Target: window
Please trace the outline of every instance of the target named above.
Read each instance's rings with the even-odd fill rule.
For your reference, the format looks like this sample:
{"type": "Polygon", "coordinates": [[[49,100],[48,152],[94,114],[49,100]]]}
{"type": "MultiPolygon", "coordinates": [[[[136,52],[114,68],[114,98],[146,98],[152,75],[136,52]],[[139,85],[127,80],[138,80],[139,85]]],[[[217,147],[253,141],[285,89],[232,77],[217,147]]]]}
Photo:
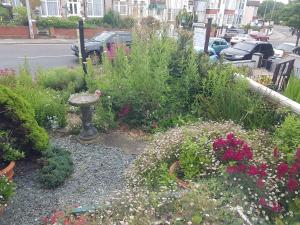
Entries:
{"type": "Polygon", "coordinates": [[[87,13],[88,17],[102,17],[103,15],[103,0],[87,0],[87,13]]]}
{"type": "Polygon", "coordinates": [[[114,10],[120,14],[121,15],[128,15],[128,7],[127,2],[123,1],[117,1],[119,2],[114,2],[114,10]]]}
{"type": "Polygon", "coordinates": [[[69,16],[73,16],[80,15],[80,3],[76,0],[69,0],[67,4],[68,8],[68,14],[69,16]]]}
{"type": "Polygon", "coordinates": [[[60,6],[59,4],[59,0],[42,0],[41,3],[41,15],[44,16],[60,16],[60,12],[59,10],[60,6]]]}

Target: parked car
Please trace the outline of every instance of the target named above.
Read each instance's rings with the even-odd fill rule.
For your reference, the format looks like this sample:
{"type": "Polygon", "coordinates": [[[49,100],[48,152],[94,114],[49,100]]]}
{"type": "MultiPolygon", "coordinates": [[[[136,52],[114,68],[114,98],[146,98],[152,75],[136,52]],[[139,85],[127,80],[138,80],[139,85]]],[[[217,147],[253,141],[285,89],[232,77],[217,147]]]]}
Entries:
{"type": "Polygon", "coordinates": [[[258,41],[263,41],[265,42],[269,40],[269,36],[265,35],[265,34],[260,32],[254,31],[255,32],[251,32],[250,35],[251,37],[258,41]]]}
{"type": "Polygon", "coordinates": [[[300,46],[296,47],[295,47],[292,52],[295,54],[299,55],[300,57],[300,46]]]}
{"type": "Polygon", "coordinates": [[[292,53],[296,46],[294,43],[283,43],[279,45],[275,48],[274,49],[274,56],[277,57],[281,58],[282,57],[286,54],[292,53]]]}
{"type": "Polygon", "coordinates": [[[263,59],[265,59],[265,60],[274,55],[274,51],[272,46],[273,45],[267,42],[255,41],[246,41],[238,43],[231,48],[225,49],[221,52],[221,56],[222,56],[227,60],[233,61],[244,60],[248,60],[252,59],[252,55],[255,53],[260,53],[263,55],[263,59]]]}
{"type": "Polygon", "coordinates": [[[229,28],[228,30],[227,28],[225,35],[224,34],[224,39],[228,42],[230,42],[231,38],[239,34],[245,34],[245,30],[244,29],[234,28],[229,28]]]}
{"type": "MultiPolygon", "coordinates": [[[[101,57],[101,55],[105,49],[109,47],[112,44],[120,44],[122,43],[129,47],[130,47],[132,40],[132,35],[130,32],[120,31],[108,31],[110,32],[105,31],[105,32],[98,34],[85,42],[85,49],[87,56],[91,58],[91,59],[94,65],[95,64],[100,61],[101,57]]],[[[76,56],[78,57],[79,55],[79,49],[77,45],[78,44],[72,44],[71,48],[76,56]]]]}
{"type": "Polygon", "coordinates": [[[230,47],[229,43],[224,39],[222,38],[210,38],[209,41],[209,46],[214,49],[217,55],[219,55],[222,50],[230,47]]]}
{"type": "Polygon", "coordinates": [[[253,39],[250,35],[246,34],[239,34],[236,36],[232,37],[230,43],[233,45],[243,41],[251,41],[256,39],[253,39]]]}
{"type": "MultiPolygon", "coordinates": [[[[211,63],[215,63],[218,62],[219,58],[219,57],[213,48],[209,47],[208,48],[209,58],[211,63]]],[[[202,48],[194,48],[194,50],[198,53],[203,53],[204,51],[204,49],[202,48]]]]}

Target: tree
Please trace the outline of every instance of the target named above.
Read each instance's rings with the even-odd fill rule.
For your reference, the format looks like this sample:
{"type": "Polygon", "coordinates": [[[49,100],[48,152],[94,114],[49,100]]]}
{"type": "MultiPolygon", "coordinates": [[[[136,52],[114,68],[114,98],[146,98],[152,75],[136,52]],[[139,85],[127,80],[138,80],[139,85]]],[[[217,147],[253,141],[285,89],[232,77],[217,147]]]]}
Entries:
{"type": "Polygon", "coordinates": [[[260,17],[265,18],[266,15],[271,15],[271,14],[274,8],[274,11],[281,10],[285,6],[284,4],[280,2],[276,2],[275,0],[266,0],[261,3],[258,9],[257,14],[260,17]]]}
{"type": "Polygon", "coordinates": [[[297,46],[299,45],[300,33],[300,0],[296,0],[296,1],[291,2],[287,5],[286,5],[282,11],[281,21],[285,22],[283,23],[291,28],[292,28],[292,35],[296,35],[297,36],[296,45],[297,46]]]}

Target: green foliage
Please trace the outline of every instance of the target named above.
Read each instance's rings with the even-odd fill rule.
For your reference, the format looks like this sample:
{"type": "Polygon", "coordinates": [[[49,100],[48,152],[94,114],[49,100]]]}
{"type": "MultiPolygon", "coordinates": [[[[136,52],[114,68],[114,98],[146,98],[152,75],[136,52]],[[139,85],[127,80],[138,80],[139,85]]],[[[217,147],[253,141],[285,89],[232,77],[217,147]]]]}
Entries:
{"type": "Polygon", "coordinates": [[[73,68],[69,68],[61,67],[63,68],[58,68],[47,70],[40,70],[38,73],[37,79],[37,83],[44,88],[50,88],[59,91],[67,91],[68,96],[69,95],[73,93],[82,91],[84,87],[84,75],[81,68],[79,67],[73,68]]]}
{"type": "Polygon", "coordinates": [[[117,124],[115,120],[115,114],[112,109],[112,104],[110,96],[108,97],[104,96],[102,97],[101,98],[101,102],[98,104],[96,106],[93,119],[93,123],[97,129],[103,131],[107,131],[112,128],[116,127],[117,124]]]}
{"type": "Polygon", "coordinates": [[[27,26],[28,24],[28,20],[26,7],[20,6],[16,7],[13,7],[13,10],[14,16],[13,20],[16,25],[22,25],[27,26]]]}
{"type": "Polygon", "coordinates": [[[48,136],[44,129],[38,126],[38,124],[35,119],[34,111],[31,107],[29,103],[19,95],[18,95],[4,86],[0,85],[0,106],[1,118],[0,129],[6,131],[10,133],[12,138],[16,140],[15,147],[27,153],[31,150],[42,151],[46,149],[48,145],[48,136]]]}
{"type": "Polygon", "coordinates": [[[284,8],[285,5],[281,2],[277,2],[272,0],[266,0],[264,1],[260,4],[258,9],[257,14],[260,17],[264,17],[264,14],[270,14],[274,7],[274,10],[279,10],[283,8],[284,8]]]}
{"type": "Polygon", "coordinates": [[[204,136],[197,142],[191,138],[189,137],[183,142],[180,148],[180,153],[179,158],[180,166],[184,173],[185,178],[190,180],[194,178],[198,175],[204,172],[211,162],[211,161],[208,156],[210,156],[206,153],[211,149],[211,145],[209,143],[208,139],[204,136]]]}
{"type": "Polygon", "coordinates": [[[176,17],[176,21],[177,25],[183,26],[186,29],[191,29],[194,21],[197,21],[197,17],[192,13],[188,13],[186,9],[184,9],[180,11],[176,17]]]}
{"type": "Polygon", "coordinates": [[[278,146],[279,150],[284,152],[288,154],[292,154],[294,155],[296,149],[300,147],[300,118],[296,116],[292,115],[288,115],[285,119],[281,126],[276,129],[275,134],[275,140],[278,146]]]}
{"type": "Polygon", "coordinates": [[[247,128],[254,129],[258,128],[271,129],[282,120],[282,116],[281,112],[277,111],[275,106],[268,102],[267,100],[248,90],[248,82],[234,79],[234,75],[237,71],[237,69],[227,65],[220,65],[209,70],[207,78],[203,80],[203,86],[202,93],[198,95],[196,100],[194,103],[194,111],[199,114],[213,120],[232,120],[237,123],[244,125],[247,128]]]}
{"type": "Polygon", "coordinates": [[[39,172],[39,180],[44,187],[49,188],[55,188],[63,184],[66,179],[72,174],[73,170],[73,163],[69,152],[61,148],[57,147],[50,147],[47,151],[43,152],[43,157],[44,165],[39,172]]]}
{"type": "Polygon", "coordinates": [[[4,6],[0,5],[0,24],[3,23],[8,22],[11,18],[10,19],[10,14],[8,9],[3,7],[4,6]]]}
{"type": "Polygon", "coordinates": [[[15,141],[10,139],[8,132],[0,130],[0,163],[3,159],[3,161],[14,161],[20,159],[24,157],[24,152],[18,150],[13,147],[13,142],[15,141]]]}
{"type": "Polygon", "coordinates": [[[162,186],[167,187],[171,187],[176,185],[176,179],[175,175],[170,175],[169,172],[169,168],[168,163],[166,163],[164,162],[157,166],[156,170],[153,170],[145,176],[146,185],[151,188],[157,188],[162,186]]]}
{"type": "Polygon", "coordinates": [[[10,198],[14,196],[16,187],[15,183],[11,182],[4,176],[0,176],[0,207],[1,207],[7,203],[10,199],[10,198]]]}
{"type": "MultiPolygon", "coordinates": [[[[99,19],[97,18],[89,19],[85,20],[84,25],[85,28],[94,28],[98,27],[115,28],[129,28],[133,27],[135,22],[133,18],[129,17],[121,18],[118,13],[111,10],[106,13],[103,18],[99,19]]],[[[51,17],[43,18],[39,18],[37,21],[37,26],[43,28],[48,28],[52,27],[59,28],[77,28],[78,26],[78,20],[81,18],[77,16],[70,16],[72,17],[65,18],[51,17]]]]}
{"type": "Polygon", "coordinates": [[[284,91],[284,95],[293,100],[299,103],[300,103],[300,79],[294,76],[291,76],[289,80],[288,84],[285,90],[284,91]]]}

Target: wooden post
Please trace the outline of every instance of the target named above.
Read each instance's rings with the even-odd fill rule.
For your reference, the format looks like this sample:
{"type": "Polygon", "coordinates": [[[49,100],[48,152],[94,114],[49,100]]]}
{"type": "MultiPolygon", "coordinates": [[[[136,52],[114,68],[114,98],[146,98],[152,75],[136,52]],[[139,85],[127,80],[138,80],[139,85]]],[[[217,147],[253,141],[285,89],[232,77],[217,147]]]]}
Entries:
{"type": "Polygon", "coordinates": [[[212,18],[208,18],[208,23],[206,25],[206,33],[205,40],[204,51],[207,55],[209,53],[208,51],[208,47],[210,36],[212,22],[212,18]]]}

